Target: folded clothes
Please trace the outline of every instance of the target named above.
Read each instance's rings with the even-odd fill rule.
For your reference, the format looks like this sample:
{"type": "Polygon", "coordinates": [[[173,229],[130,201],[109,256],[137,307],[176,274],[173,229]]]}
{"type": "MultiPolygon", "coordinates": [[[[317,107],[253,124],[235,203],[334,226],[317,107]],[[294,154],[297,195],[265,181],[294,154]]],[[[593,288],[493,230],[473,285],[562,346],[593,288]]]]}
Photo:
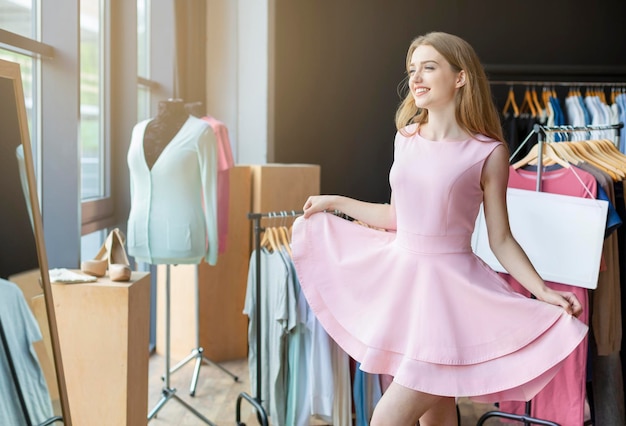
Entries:
{"type": "Polygon", "coordinates": [[[49,272],[51,282],[72,283],[78,283],[93,282],[97,281],[97,277],[91,276],[83,273],[70,270],[63,268],[56,268],[54,269],[50,269],[49,272]]]}

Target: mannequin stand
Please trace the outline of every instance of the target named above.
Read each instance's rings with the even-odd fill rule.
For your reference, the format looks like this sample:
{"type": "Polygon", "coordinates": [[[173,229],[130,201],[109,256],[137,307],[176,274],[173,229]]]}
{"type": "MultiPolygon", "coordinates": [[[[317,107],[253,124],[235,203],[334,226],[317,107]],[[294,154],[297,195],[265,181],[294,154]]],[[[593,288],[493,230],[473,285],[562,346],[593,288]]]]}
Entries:
{"type": "Polygon", "coordinates": [[[203,353],[204,349],[200,346],[199,327],[200,323],[199,318],[200,307],[199,306],[199,281],[198,266],[196,266],[195,273],[196,305],[196,309],[195,313],[196,319],[196,348],[192,349],[191,353],[177,364],[170,370],[170,374],[172,374],[189,362],[195,359],[195,363],[194,372],[191,381],[189,394],[194,398],[201,366],[203,361],[218,368],[233,378],[236,383],[238,381],[238,377],[228,370],[207,358],[203,353]]]}
{"type": "Polygon", "coordinates": [[[175,399],[179,402],[201,420],[206,423],[212,426],[217,426],[190,405],[179,397],[176,393],[176,389],[170,387],[170,265],[166,265],[166,301],[165,320],[166,324],[165,331],[166,346],[165,351],[165,373],[163,377],[164,381],[164,386],[162,390],[162,397],[148,415],[148,421],[155,417],[159,410],[171,399],[175,399]]]}

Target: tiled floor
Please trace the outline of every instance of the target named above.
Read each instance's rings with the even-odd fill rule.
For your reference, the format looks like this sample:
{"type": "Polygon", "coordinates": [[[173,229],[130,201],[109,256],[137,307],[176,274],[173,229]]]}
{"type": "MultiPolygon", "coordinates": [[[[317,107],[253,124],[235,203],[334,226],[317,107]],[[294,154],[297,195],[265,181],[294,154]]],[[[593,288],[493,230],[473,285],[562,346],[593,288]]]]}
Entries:
{"type": "MultiPolygon", "coordinates": [[[[194,397],[189,396],[195,361],[190,362],[177,371],[170,375],[170,388],[176,388],[175,396],[168,399],[149,423],[150,426],[178,425],[182,426],[201,425],[206,424],[181,403],[179,399],[188,404],[213,423],[220,426],[225,425],[236,425],[236,411],[237,399],[242,392],[250,393],[247,364],[247,359],[227,362],[220,364],[237,376],[240,380],[235,382],[231,377],[213,365],[205,364],[201,366],[194,397]]],[[[152,355],[150,361],[148,412],[153,411],[164,398],[162,392],[164,385],[162,378],[164,371],[164,357],[157,355],[152,355]]],[[[482,405],[474,404],[467,400],[463,399],[458,402],[462,418],[461,426],[474,426],[483,413],[494,408],[490,405],[482,405]]],[[[246,400],[242,400],[240,421],[250,426],[258,425],[255,412],[246,400]]],[[[503,424],[496,419],[490,419],[485,422],[485,426],[495,426],[503,424]]],[[[313,419],[311,425],[323,425],[323,423],[313,419]]],[[[179,360],[171,360],[172,367],[179,360]]]]}

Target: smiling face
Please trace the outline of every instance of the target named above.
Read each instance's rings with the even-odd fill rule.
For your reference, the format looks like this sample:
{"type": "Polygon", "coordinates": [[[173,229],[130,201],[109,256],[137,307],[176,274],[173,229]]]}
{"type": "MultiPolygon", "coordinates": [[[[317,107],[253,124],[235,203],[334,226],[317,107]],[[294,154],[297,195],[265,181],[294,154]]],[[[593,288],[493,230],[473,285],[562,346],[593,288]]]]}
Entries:
{"type": "Polygon", "coordinates": [[[425,44],[417,47],[414,51],[409,62],[408,67],[409,80],[408,81],[410,91],[417,107],[430,110],[452,108],[454,107],[454,99],[457,89],[465,83],[465,73],[463,70],[455,71],[450,64],[434,47],[425,44]]]}

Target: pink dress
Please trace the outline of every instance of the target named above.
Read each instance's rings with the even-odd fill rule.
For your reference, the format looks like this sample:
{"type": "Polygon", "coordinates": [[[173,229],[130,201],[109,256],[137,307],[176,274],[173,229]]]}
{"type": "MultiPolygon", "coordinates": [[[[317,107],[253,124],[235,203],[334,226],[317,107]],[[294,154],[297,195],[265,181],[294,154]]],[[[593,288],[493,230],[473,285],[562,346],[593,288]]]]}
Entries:
{"type": "Polygon", "coordinates": [[[519,295],[495,272],[472,252],[470,240],[483,195],[480,183],[482,169],[487,157],[501,143],[481,136],[462,141],[430,141],[418,135],[407,137],[397,133],[395,143],[395,158],[390,175],[397,221],[397,232],[388,232],[372,229],[327,213],[318,213],[307,219],[299,218],[294,222],[292,241],[293,259],[303,292],[316,316],[332,338],[369,373],[392,375],[398,384],[423,392],[445,396],[468,396],[477,401],[529,400],[550,381],[564,360],[586,335],[587,326],[558,307],[519,295]]]}

